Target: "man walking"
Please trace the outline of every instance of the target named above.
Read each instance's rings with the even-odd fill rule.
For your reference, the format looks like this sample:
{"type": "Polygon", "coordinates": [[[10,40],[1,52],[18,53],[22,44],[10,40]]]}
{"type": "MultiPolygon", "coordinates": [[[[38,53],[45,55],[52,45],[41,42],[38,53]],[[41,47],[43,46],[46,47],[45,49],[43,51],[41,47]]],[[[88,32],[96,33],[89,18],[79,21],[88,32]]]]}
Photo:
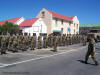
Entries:
{"type": "Polygon", "coordinates": [[[85,63],[87,64],[88,59],[91,54],[91,57],[95,63],[95,65],[98,65],[98,63],[96,59],[95,52],[96,54],[95,49],[95,42],[93,37],[94,36],[90,37],[89,46],[88,44],[88,49],[85,59],[85,63]]]}

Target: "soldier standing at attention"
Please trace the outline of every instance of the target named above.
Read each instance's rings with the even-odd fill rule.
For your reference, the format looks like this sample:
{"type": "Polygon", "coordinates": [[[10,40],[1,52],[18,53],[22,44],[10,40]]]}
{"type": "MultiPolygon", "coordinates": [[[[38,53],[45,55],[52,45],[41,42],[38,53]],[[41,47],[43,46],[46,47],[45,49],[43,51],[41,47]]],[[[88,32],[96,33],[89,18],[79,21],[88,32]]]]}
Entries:
{"type": "Polygon", "coordinates": [[[54,52],[57,52],[57,45],[58,39],[56,35],[54,35],[53,38],[53,44],[54,52]]]}
{"type": "Polygon", "coordinates": [[[42,47],[42,36],[40,32],[40,35],[38,37],[38,49],[41,49],[42,47]]]}
{"type": "Polygon", "coordinates": [[[46,34],[43,38],[43,47],[46,48],[47,48],[47,36],[46,34]]]}
{"type": "Polygon", "coordinates": [[[36,46],[36,34],[34,32],[33,35],[31,39],[31,50],[35,50],[34,49],[36,46]]]}
{"type": "Polygon", "coordinates": [[[18,35],[13,34],[12,38],[13,36],[12,48],[12,52],[18,52],[18,35]]]}
{"type": "Polygon", "coordinates": [[[1,55],[3,54],[6,54],[7,44],[7,37],[5,33],[2,35],[1,34],[2,39],[1,40],[1,51],[0,49],[1,55]]]}
{"type": "Polygon", "coordinates": [[[98,65],[98,63],[96,59],[95,52],[96,54],[95,49],[95,43],[93,35],[91,38],[90,36],[89,46],[88,44],[88,49],[85,59],[85,63],[87,64],[88,59],[91,54],[91,57],[95,63],[95,65],[98,65]]]}

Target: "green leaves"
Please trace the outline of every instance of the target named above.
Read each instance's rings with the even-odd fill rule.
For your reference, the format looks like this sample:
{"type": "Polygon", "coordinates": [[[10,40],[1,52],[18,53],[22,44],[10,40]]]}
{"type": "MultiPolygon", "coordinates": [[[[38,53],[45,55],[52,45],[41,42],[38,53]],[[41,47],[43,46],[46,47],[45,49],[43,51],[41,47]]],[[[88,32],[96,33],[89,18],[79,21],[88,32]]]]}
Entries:
{"type": "Polygon", "coordinates": [[[19,31],[19,26],[11,22],[6,21],[2,26],[0,24],[0,33],[4,32],[12,34],[14,33],[18,33],[19,31]]]}

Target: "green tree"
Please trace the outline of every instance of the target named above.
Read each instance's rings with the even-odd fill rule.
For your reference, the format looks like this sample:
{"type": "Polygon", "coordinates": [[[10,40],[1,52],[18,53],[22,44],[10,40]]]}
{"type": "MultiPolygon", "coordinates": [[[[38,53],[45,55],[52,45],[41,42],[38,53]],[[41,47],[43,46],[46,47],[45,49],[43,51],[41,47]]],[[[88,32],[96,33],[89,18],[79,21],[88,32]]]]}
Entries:
{"type": "Polygon", "coordinates": [[[19,31],[19,26],[11,22],[6,21],[1,27],[0,25],[0,31],[1,33],[4,32],[12,34],[14,33],[18,33],[19,31]]]}

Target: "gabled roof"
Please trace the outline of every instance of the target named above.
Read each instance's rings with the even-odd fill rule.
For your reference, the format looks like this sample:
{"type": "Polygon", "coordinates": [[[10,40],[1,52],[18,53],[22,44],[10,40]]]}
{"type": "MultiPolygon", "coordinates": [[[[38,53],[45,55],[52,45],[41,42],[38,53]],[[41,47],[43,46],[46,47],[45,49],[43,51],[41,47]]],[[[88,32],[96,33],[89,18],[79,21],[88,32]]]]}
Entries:
{"type": "Polygon", "coordinates": [[[0,21],[0,25],[4,24],[6,21],[14,23],[15,23],[22,17],[19,17],[11,19],[8,20],[0,21]]]}
{"type": "Polygon", "coordinates": [[[35,18],[33,19],[27,19],[23,21],[20,25],[20,27],[30,27],[40,18],[35,18]]]}
{"type": "Polygon", "coordinates": [[[51,11],[47,11],[54,16],[54,17],[66,20],[71,21],[72,21],[73,17],[70,17],[59,14],[51,11]]]}

